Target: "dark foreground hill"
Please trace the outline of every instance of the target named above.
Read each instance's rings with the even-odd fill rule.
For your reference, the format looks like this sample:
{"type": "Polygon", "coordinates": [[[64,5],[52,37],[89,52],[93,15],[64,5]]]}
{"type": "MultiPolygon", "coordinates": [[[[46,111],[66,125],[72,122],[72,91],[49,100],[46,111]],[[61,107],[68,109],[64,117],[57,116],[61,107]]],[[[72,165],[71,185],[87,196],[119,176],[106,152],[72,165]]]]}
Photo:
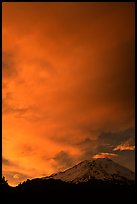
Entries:
{"type": "Polygon", "coordinates": [[[92,203],[117,203],[135,203],[135,183],[132,177],[133,177],[132,172],[128,172],[132,175],[127,174],[128,170],[118,165],[111,160],[99,160],[95,162],[85,161],[77,165],[66,171],[46,177],[42,178],[38,178],[26,181],[19,185],[15,187],[11,187],[6,184],[2,184],[1,190],[2,194],[1,197],[4,203],[57,203],[92,203]],[[119,175],[116,174],[117,170],[118,170],[119,175]],[[104,169],[105,167],[107,171],[107,174],[104,169]],[[62,181],[66,179],[68,181],[62,181]],[[103,176],[106,175],[106,177],[103,176]]]}
{"type": "Polygon", "coordinates": [[[1,197],[3,201],[3,203],[22,203],[32,202],[36,201],[42,203],[55,203],[53,202],[62,203],[68,203],[68,202],[72,203],[77,201],[78,202],[82,201],[84,203],[93,203],[101,201],[101,203],[105,201],[107,203],[126,203],[124,202],[134,203],[135,195],[135,185],[133,184],[127,185],[113,184],[106,181],[95,181],[77,184],[62,182],[64,181],[51,179],[44,181],[40,179],[35,179],[33,180],[28,180],[21,185],[16,187],[12,187],[6,186],[8,187],[2,188],[2,195],[1,197]]]}

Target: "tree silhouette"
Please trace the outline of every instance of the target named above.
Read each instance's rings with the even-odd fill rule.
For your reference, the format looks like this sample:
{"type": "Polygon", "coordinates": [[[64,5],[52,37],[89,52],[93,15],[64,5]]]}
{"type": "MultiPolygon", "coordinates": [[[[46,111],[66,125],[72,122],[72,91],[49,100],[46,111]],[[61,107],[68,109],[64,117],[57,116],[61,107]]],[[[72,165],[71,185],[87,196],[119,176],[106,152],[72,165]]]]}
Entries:
{"type": "Polygon", "coordinates": [[[2,180],[2,185],[4,186],[8,186],[8,179],[7,181],[3,175],[2,180]]]}

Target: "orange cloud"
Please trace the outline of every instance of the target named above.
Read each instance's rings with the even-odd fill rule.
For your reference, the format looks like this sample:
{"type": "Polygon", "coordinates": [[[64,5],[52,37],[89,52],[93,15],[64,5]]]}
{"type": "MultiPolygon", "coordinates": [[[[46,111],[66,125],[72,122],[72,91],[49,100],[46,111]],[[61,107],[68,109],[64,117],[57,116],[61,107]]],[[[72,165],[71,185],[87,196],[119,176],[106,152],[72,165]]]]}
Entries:
{"type": "Polygon", "coordinates": [[[119,145],[112,150],[117,151],[123,151],[130,150],[132,150],[130,151],[135,150],[135,145],[130,145],[128,142],[120,145],[119,145]]]}
{"type": "Polygon", "coordinates": [[[2,153],[4,158],[10,162],[3,164],[3,171],[10,183],[17,184],[20,179],[14,180],[13,175],[18,174],[22,179],[41,176],[50,174],[61,168],[65,168],[75,162],[81,161],[81,159],[89,159],[92,154],[94,154],[98,145],[97,139],[101,131],[115,131],[127,129],[134,126],[134,41],[135,37],[134,28],[134,3],[74,3],[70,2],[64,3],[42,3],[3,2],[2,7],[2,111],[2,153]],[[84,143],[86,140],[88,144],[84,143]]]}
{"type": "Polygon", "coordinates": [[[97,154],[92,157],[92,158],[96,159],[101,158],[112,157],[119,156],[117,154],[109,153],[99,153],[101,154],[97,154]]]}
{"type": "Polygon", "coordinates": [[[15,174],[13,177],[13,178],[18,179],[20,178],[18,174],[15,174]]]}

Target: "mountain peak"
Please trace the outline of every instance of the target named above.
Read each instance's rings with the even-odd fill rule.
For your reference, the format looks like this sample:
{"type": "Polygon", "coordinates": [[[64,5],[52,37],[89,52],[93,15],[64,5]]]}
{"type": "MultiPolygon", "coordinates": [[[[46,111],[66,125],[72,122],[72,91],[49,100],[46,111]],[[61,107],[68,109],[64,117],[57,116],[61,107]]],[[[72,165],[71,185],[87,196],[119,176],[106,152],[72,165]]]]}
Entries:
{"type": "Polygon", "coordinates": [[[100,158],[92,160],[87,160],[83,161],[69,169],[65,170],[64,172],[60,172],[55,174],[52,174],[51,176],[43,178],[44,179],[52,178],[53,179],[59,179],[66,182],[78,183],[81,182],[86,182],[90,180],[96,179],[97,180],[107,180],[111,181],[116,180],[123,181],[127,180],[128,181],[133,181],[135,176],[135,175],[133,172],[126,168],[113,161],[109,158],[100,158]]]}

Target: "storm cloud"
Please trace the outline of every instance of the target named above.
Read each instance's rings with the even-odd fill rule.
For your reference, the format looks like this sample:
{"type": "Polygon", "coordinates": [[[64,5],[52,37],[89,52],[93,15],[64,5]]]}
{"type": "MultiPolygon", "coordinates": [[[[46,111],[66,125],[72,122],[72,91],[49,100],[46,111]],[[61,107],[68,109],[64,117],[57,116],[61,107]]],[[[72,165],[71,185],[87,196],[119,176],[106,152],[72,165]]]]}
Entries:
{"type": "Polygon", "coordinates": [[[134,46],[135,38],[135,6],[133,2],[82,2],[78,3],[66,2],[51,3],[47,2],[35,2],[31,3],[19,2],[3,2],[2,7],[2,97],[2,126],[3,130],[2,133],[3,157],[7,159],[3,161],[3,174],[13,172],[8,178],[10,183],[20,181],[18,173],[23,174],[29,178],[49,175],[61,169],[62,170],[71,167],[72,165],[85,159],[92,159],[96,155],[111,155],[114,160],[134,170],[134,150],[130,148],[135,145],[134,120],[135,122],[135,98],[134,94],[135,88],[135,81],[134,77],[135,71],[135,50],[134,46]],[[11,161],[19,166],[9,166],[11,161]],[[123,144],[125,149],[121,151],[123,144]]]}

